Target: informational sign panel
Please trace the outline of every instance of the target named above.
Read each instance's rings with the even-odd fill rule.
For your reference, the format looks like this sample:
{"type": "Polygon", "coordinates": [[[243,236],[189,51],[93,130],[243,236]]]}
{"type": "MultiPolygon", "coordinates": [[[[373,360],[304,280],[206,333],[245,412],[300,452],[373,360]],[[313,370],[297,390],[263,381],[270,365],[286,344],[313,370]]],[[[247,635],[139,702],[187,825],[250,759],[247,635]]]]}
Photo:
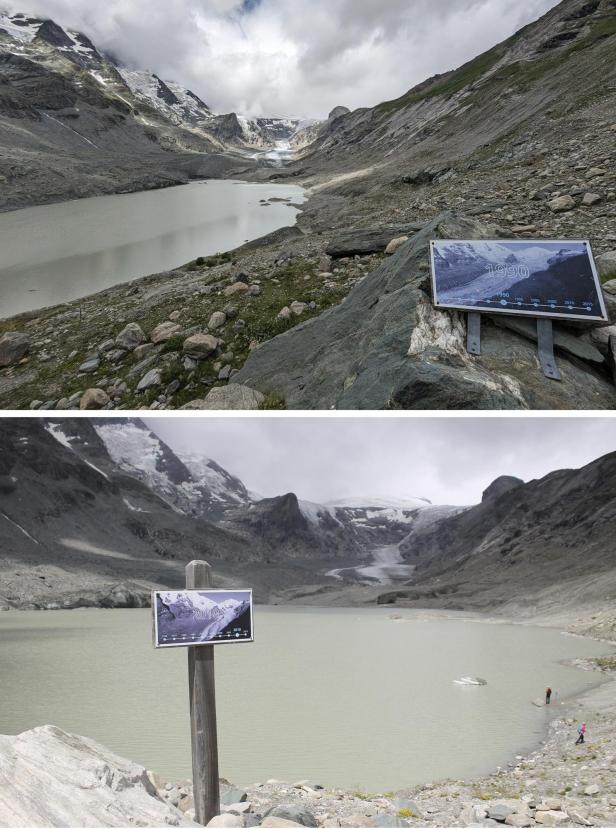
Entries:
{"type": "Polygon", "coordinates": [[[500,240],[433,240],[430,245],[434,304],[438,307],[475,311],[499,312],[537,317],[598,320],[607,321],[606,309],[590,246],[586,241],[500,240]]]}
{"type": "Polygon", "coordinates": [[[252,590],[185,589],[176,591],[153,591],[152,596],[154,647],[186,646],[253,641],[252,590]]]}

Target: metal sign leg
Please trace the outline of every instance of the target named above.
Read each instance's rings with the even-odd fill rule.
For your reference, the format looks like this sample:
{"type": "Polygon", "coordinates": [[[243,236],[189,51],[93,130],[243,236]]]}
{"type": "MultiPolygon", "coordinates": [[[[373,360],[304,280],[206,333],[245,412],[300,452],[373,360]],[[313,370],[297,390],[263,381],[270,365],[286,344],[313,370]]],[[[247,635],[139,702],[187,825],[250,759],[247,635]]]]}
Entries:
{"type": "Polygon", "coordinates": [[[550,379],[561,381],[561,375],[556,362],[554,354],[552,320],[545,318],[537,318],[537,325],[538,349],[539,358],[544,375],[550,379]]]}
{"type": "Polygon", "coordinates": [[[467,315],[467,351],[472,354],[479,355],[481,352],[481,314],[477,312],[469,312],[467,315]]]}

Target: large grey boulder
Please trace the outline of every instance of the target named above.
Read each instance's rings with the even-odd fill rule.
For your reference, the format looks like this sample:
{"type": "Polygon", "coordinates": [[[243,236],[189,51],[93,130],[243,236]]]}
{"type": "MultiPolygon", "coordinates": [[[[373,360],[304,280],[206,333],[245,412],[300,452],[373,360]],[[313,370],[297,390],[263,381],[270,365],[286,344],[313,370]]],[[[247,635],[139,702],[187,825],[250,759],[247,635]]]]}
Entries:
{"type": "Polygon", "coordinates": [[[264,392],[274,391],[283,394],[288,408],[325,409],[610,409],[616,407],[616,391],[607,368],[596,362],[597,350],[580,339],[580,347],[592,362],[563,350],[558,360],[563,382],[545,379],[538,362],[536,342],[516,331],[498,326],[486,315],[482,327],[482,355],[468,355],[465,342],[466,319],[460,314],[433,308],[429,272],[429,242],[431,238],[494,238],[499,230],[473,219],[442,213],[354,287],[343,303],[263,344],[251,354],[234,380],[264,392]]]}
{"type": "Polygon", "coordinates": [[[160,799],[144,767],[122,758],[92,740],[67,733],[50,724],[13,736],[0,736],[0,826],[21,827],[73,827],[94,826],[107,827],[146,826],[197,826],[177,809],[160,799]]]}
{"type": "Polygon", "coordinates": [[[416,231],[422,226],[418,224],[401,225],[362,229],[354,229],[340,233],[326,248],[326,252],[330,257],[335,258],[357,255],[366,255],[384,251],[392,240],[416,231]]]}
{"type": "Polygon", "coordinates": [[[264,395],[246,386],[234,383],[228,385],[213,388],[204,399],[196,399],[184,405],[181,409],[242,410],[258,409],[265,399],[264,395]]]}
{"type": "Polygon", "coordinates": [[[3,334],[0,338],[0,367],[4,367],[15,364],[24,357],[28,353],[30,346],[30,339],[28,335],[22,332],[11,331],[3,334]]]}
{"type": "Polygon", "coordinates": [[[616,250],[606,252],[597,256],[595,260],[600,277],[604,280],[612,279],[616,277],[616,250]]]}

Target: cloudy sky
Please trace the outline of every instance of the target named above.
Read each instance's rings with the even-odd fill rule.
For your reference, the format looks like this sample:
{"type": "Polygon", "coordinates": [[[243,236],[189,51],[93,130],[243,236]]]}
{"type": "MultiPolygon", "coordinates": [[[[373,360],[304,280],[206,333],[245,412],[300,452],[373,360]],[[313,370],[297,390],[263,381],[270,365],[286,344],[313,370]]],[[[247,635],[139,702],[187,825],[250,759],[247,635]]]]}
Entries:
{"type": "Polygon", "coordinates": [[[335,105],[346,105],[352,109],[395,98],[429,76],[454,68],[496,44],[555,5],[558,0],[7,0],[14,11],[26,11],[53,18],[57,23],[84,31],[101,47],[111,51],[125,62],[152,70],[164,79],[176,80],[192,89],[218,112],[236,111],[251,115],[293,115],[323,118],[335,105]]]}
{"type": "Polygon", "coordinates": [[[457,417],[453,418],[363,417],[280,418],[267,416],[244,418],[148,418],[147,424],[172,447],[205,453],[242,480],[249,489],[267,497],[293,491],[302,499],[319,502],[354,496],[404,497],[423,496],[438,504],[470,504],[480,501],[482,492],[498,475],[509,474],[528,480],[542,476],[555,469],[579,467],[616,448],[616,418],[558,417],[457,417]]]}

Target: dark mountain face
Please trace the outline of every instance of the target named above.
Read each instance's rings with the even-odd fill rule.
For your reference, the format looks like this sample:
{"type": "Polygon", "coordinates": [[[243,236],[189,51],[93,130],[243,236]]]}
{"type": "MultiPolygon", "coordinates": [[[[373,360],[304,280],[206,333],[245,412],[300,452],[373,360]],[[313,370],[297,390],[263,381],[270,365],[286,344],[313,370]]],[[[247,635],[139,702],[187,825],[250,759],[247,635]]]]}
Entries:
{"type": "Polygon", "coordinates": [[[490,606],[512,600],[521,601],[540,592],[571,583],[577,585],[576,590],[589,589],[595,597],[610,594],[616,583],[616,453],[611,453],[578,470],[558,470],[541,479],[524,484],[514,479],[498,479],[486,490],[482,503],[438,523],[412,539],[403,551],[404,558],[417,566],[413,577],[417,588],[407,593],[411,599],[427,598],[456,607],[490,606]]]}
{"type": "Polygon", "coordinates": [[[486,501],[487,499],[500,496],[519,486],[524,484],[524,481],[518,478],[511,476],[501,476],[495,480],[482,492],[482,502],[486,501]]]}

